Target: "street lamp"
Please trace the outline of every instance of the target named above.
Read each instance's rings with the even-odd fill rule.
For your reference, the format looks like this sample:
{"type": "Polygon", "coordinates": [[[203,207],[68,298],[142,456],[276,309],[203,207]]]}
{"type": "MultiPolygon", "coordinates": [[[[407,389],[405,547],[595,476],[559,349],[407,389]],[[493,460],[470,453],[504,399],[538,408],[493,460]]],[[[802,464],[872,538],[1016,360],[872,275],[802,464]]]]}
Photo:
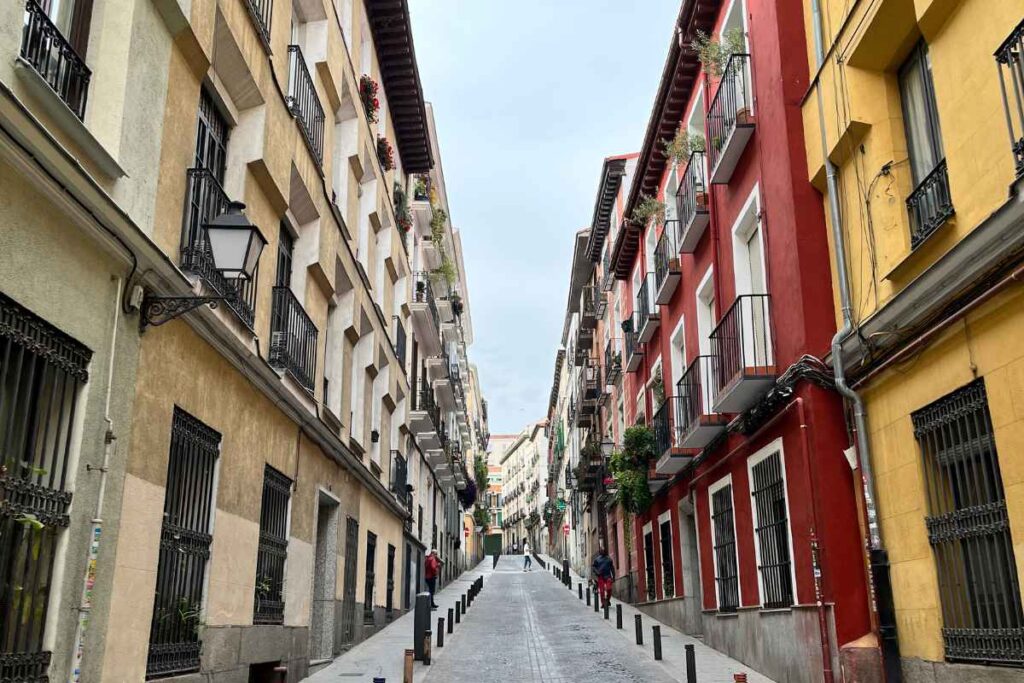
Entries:
{"type": "MultiPolygon", "coordinates": [[[[248,281],[254,279],[259,259],[267,242],[257,227],[251,224],[243,212],[245,206],[242,202],[233,201],[228,204],[227,210],[203,226],[213,266],[227,281],[248,281]]],[[[142,301],[140,326],[142,330],[149,326],[158,326],[205,304],[215,309],[220,301],[235,301],[238,296],[237,290],[229,295],[217,296],[196,296],[182,297],[146,295],[142,301]]]]}

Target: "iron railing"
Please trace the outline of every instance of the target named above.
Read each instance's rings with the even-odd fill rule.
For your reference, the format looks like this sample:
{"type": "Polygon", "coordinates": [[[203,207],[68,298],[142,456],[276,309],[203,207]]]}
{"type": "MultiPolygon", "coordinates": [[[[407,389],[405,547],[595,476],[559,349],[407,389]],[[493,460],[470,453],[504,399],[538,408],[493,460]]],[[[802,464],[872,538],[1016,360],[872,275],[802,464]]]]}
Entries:
{"type": "Polygon", "coordinates": [[[292,481],[272,467],[265,465],[260,518],[260,526],[254,596],[254,624],[283,624],[284,602],[284,570],[287,557],[288,535],[288,515],[292,481]]]}
{"type": "Polygon", "coordinates": [[[675,577],[672,538],[671,525],[671,521],[667,521],[659,525],[659,539],[662,570],[662,597],[666,599],[674,597],[675,593],[675,577]]]}
{"type": "Polygon", "coordinates": [[[1001,91],[1017,178],[1024,176],[1024,21],[1021,21],[995,52],[1000,81],[1001,91]]]}
{"type": "Polygon", "coordinates": [[[955,211],[951,200],[946,160],[944,158],[918,185],[906,200],[911,223],[911,245],[914,249],[919,245],[954,215],[955,211]]]}
{"type": "Polygon", "coordinates": [[[643,330],[652,317],[657,317],[657,307],[655,301],[656,286],[654,273],[647,273],[643,280],[636,298],[636,311],[637,331],[643,330]]]}
{"type": "Polygon", "coordinates": [[[43,641],[52,584],[54,557],[60,538],[69,523],[68,511],[73,495],[67,488],[77,396],[87,377],[91,351],[0,293],[0,444],[4,448],[0,453],[0,681],[46,682],[51,656],[43,641]]]}
{"type": "Polygon", "coordinates": [[[407,342],[407,334],[404,326],[399,316],[395,315],[393,318],[395,325],[395,335],[394,350],[401,366],[403,373],[405,370],[407,342]]]}
{"type": "Polygon", "coordinates": [[[317,329],[297,298],[288,286],[275,286],[273,290],[269,360],[271,365],[285,371],[308,392],[312,393],[314,389],[314,377],[316,365],[317,329]]]}
{"type": "Polygon", "coordinates": [[[645,596],[647,601],[653,601],[657,599],[656,590],[656,571],[654,553],[654,544],[653,533],[644,535],[643,552],[645,576],[645,596]]]}
{"type": "Polygon", "coordinates": [[[659,457],[671,449],[678,447],[679,442],[680,422],[681,417],[679,413],[680,405],[679,398],[672,396],[666,396],[662,404],[656,411],[652,420],[652,429],[654,436],[656,449],[655,456],[659,457]]]}
{"type": "Polygon", "coordinates": [[[220,451],[221,435],[178,407],[174,411],[164,508],[146,674],[147,679],[168,677],[198,671],[201,646],[198,634],[201,628],[204,586],[212,539],[210,535],[216,463],[220,451]]]}
{"type": "Polygon", "coordinates": [[[211,170],[204,168],[192,168],[187,171],[186,203],[183,218],[181,253],[181,269],[200,276],[206,284],[222,296],[229,297],[225,303],[249,329],[253,328],[255,316],[256,290],[257,275],[250,279],[227,279],[216,269],[206,236],[205,225],[226,211],[230,200],[211,170]]]}
{"type": "Polygon", "coordinates": [[[611,267],[611,254],[612,248],[610,240],[606,245],[604,252],[602,263],[602,272],[601,289],[607,293],[612,290],[615,282],[614,272],[611,267]]]}
{"type": "MultiPolygon", "coordinates": [[[[631,365],[630,360],[635,354],[641,352],[639,338],[639,332],[637,328],[637,316],[635,312],[630,320],[631,325],[631,329],[624,330],[623,335],[625,353],[624,357],[628,366],[631,365]]],[[[635,367],[630,370],[635,371],[635,367]]]]}
{"type": "Polygon", "coordinates": [[[911,414],[915,435],[922,451],[928,506],[926,525],[936,564],[943,621],[942,635],[947,659],[988,664],[1024,665],[1024,622],[1013,540],[1011,534],[1000,465],[983,378],[978,380],[911,414]]]}
{"type": "Polygon", "coordinates": [[[270,30],[273,4],[273,0],[246,0],[245,5],[259,37],[263,44],[266,51],[270,54],[270,30]]]}
{"type": "Polygon", "coordinates": [[[707,116],[708,150],[711,169],[716,167],[737,125],[745,123],[744,118],[749,117],[752,106],[752,97],[749,91],[749,80],[748,76],[750,55],[745,53],[737,53],[731,55],[725,68],[716,93],[709,108],[707,116]]]}
{"type": "Polygon", "coordinates": [[[589,404],[597,400],[600,395],[600,368],[594,360],[588,360],[587,364],[582,367],[579,372],[578,383],[578,394],[581,400],[585,404],[589,404]]]}
{"type": "Polygon", "coordinates": [[[759,570],[761,575],[762,607],[767,609],[790,607],[793,603],[793,592],[786,495],[780,454],[776,452],[763,459],[751,468],[752,482],[751,494],[754,510],[754,530],[758,545],[759,570]]]}
{"type": "Polygon", "coordinates": [[[45,81],[79,119],[83,119],[91,76],[91,72],[82,59],[48,16],[46,10],[35,0],[26,0],[26,14],[20,54],[45,81]]]}
{"type": "Polygon", "coordinates": [[[420,385],[416,395],[416,399],[415,410],[426,412],[434,426],[436,432],[440,435],[443,426],[440,415],[440,410],[435,399],[434,390],[432,385],[425,374],[421,376],[420,385]]]}
{"type": "Polygon", "coordinates": [[[660,292],[662,286],[670,272],[679,272],[680,268],[679,251],[680,247],[679,234],[680,221],[676,220],[665,220],[662,233],[657,243],[654,255],[655,267],[655,291],[660,292]]]}
{"type": "Polygon", "coordinates": [[[773,371],[774,353],[770,311],[770,294],[749,294],[738,296],[712,333],[710,338],[717,377],[716,393],[724,390],[736,377],[748,374],[767,375],[773,371]]]}
{"type": "Polygon", "coordinates": [[[425,271],[417,271],[414,275],[415,282],[414,289],[414,303],[427,303],[432,318],[436,328],[440,331],[440,316],[436,305],[436,301],[430,279],[430,274],[425,271]]]}
{"type": "Polygon", "coordinates": [[[397,450],[391,450],[391,460],[392,464],[391,477],[391,490],[401,504],[411,511],[412,503],[412,496],[407,487],[408,481],[408,466],[407,461],[403,455],[397,450]]]}
{"type": "Polygon", "coordinates": [[[597,287],[591,286],[586,286],[582,288],[580,304],[582,323],[580,329],[587,328],[593,328],[596,324],[597,319],[604,313],[598,311],[599,301],[602,297],[601,293],[597,287]]]}
{"type": "Polygon", "coordinates": [[[609,338],[605,348],[604,359],[605,384],[614,384],[621,376],[623,359],[622,354],[622,340],[619,338],[609,338]]]}
{"type": "Polygon", "coordinates": [[[736,548],[733,514],[732,485],[726,485],[713,493],[711,497],[712,508],[713,550],[715,557],[715,581],[717,590],[718,608],[719,612],[735,612],[739,604],[738,573],[737,569],[736,548]]]}
{"type": "Polygon", "coordinates": [[[367,535],[365,560],[363,614],[364,624],[372,624],[375,622],[373,600],[375,593],[375,578],[376,548],[377,536],[373,533],[368,531],[367,535]]]}
{"type": "Polygon", "coordinates": [[[695,151],[690,155],[685,172],[681,180],[676,196],[676,200],[680,226],[684,234],[688,230],[698,214],[704,214],[708,213],[707,186],[705,163],[705,153],[701,151],[695,151]]]}
{"type": "Polygon", "coordinates": [[[679,411],[679,424],[681,433],[685,434],[698,425],[702,416],[711,414],[717,374],[715,356],[703,355],[696,358],[686,370],[677,384],[677,388],[679,411]]]}
{"type": "Polygon", "coordinates": [[[299,122],[305,140],[318,164],[322,164],[325,115],[315,88],[314,82],[309,72],[299,45],[289,45],[289,87],[286,102],[291,113],[299,122]]]}

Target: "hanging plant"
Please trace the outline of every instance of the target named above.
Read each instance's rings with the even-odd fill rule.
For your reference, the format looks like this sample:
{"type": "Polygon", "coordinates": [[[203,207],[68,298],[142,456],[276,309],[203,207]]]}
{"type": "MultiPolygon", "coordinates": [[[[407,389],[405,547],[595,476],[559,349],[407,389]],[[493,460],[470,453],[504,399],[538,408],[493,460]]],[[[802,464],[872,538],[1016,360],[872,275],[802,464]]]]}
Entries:
{"type": "Polygon", "coordinates": [[[652,218],[659,222],[663,221],[666,209],[664,202],[660,201],[655,198],[648,195],[641,194],[640,201],[632,213],[631,218],[634,223],[641,226],[647,226],[652,218]]]}
{"type": "Polygon", "coordinates": [[[377,141],[377,154],[382,167],[385,171],[389,171],[395,169],[395,163],[393,149],[386,137],[378,136],[377,141]]]}
{"type": "Polygon", "coordinates": [[[468,480],[464,489],[458,492],[458,497],[463,509],[469,509],[475,503],[477,496],[477,487],[475,482],[472,479],[468,480]]]}
{"type": "Polygon", "coordinates": [[[431,232],[431,238],[437,245],[442,241],[444,229],[448,217],[444,209],[439,208],[435,208],[430,222],[431,232]]]}
{"type": "Polygon", "coordinates": [[[625,430],[622,450],[612,454],[609,463],[609,470],[616,487],[614,500],[628,512],[638,514],[647,510],[652,502],[652,498],[647,479],[648,465],[655,453],[655,440],[653,432],[645,426],[635,426],[625,430]]]}
{"type": "Polygon", "coordinates": [[[734,54],[743,54],[746,49],[744,31],[736,26],[725,31],[720,40],[711,37],[702,31],[698,30],[695,38],[691,44],[692,49],[697,52],[698,58],[706,71],[715,78],[721,78],[730,57],[734,54]]]}
{"type": "Polygon", "coordinates": [[[683,130],[679,130],[671,140],[664,143],[665,152],[677,163],[685,162],[695,152],[705,152],[706,142],[703,136],[695,134],[689,134],[683,130]]]}
{"type": "Polygon", "coordinates": [[[367,119],[371,123],[377,123],[379,116],[380,103],[378,95],[379,89],[378,83],[368,75],[365,74],[360,77],[359,88],[359,93],[367,119]]]}

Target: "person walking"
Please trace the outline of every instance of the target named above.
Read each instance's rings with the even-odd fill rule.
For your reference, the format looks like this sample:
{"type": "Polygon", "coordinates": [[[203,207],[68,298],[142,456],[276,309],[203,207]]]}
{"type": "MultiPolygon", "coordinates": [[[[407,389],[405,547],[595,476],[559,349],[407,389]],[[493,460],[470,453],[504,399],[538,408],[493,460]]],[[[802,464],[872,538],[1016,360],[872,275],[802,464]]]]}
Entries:
{"type": "Polygon", "coordinates": [[[524,566],[523,571],[532,571],[532,561],[530,553],[530,546],[528,542],[524,541],[523,547],[524,559],[524,566]]]}
{"type": "Polygon", "coordinates": [[[601,546],[598,550],[594,558],[592,566],[592,573],[597,582],[598,592],[603,605],[609,605],[615,573],[614,564],[610,557],[607,554],[605,549],[601,546]]]}
{"type": "Polygon", "coordinates": [[[441,562],[436,549],[432,548],[428,554],[425,563],[425,576],[428,589],[431,599],[431,610],[438,609],[434,597],[436,588],[437,578],[440,568],[441,562]]]}

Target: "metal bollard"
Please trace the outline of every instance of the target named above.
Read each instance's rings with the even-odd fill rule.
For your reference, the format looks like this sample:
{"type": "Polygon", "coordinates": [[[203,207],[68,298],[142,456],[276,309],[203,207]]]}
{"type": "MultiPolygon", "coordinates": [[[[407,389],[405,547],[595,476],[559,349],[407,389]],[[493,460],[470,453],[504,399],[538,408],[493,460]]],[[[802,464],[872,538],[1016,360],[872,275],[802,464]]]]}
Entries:
{"type": "Polygon", "coordinates": [[[439,617],[437,621],[437,648],[444,648],[444,618],[439,617]]]}
{"type": "Polygon", "coordinates": [[[687,683],[697,683],[697,679],[695,659],[695,649],[693,644],[686,644],[684,647],[685,651],[686,669],[686,679],[687,683]]]}
{"type": "Polygon", "coordinates": [[[616,628],[620,630],[623,628],[622,608],[622,604],[616,604],[616,628]]]}
{"type": "Polygon", "coordinates": [[[448,634],[453,634],[454,616],[454,611],[452,608],[448,608],[447,629],[448,634]]]}
{"type": "Polygon", "coordinates": [[[418,661],[423,661],[425,656],[423,648],[424,638],[423,634],[429,629],[431,612],[431,602],[432,598],[429,593],[423,592],[416,596],[414,619],[414,641],[415,659],[418,661]]]}
{"type": "Polygon", "coordinates": [[[654,654],[654,659],[659,662],[662,658],[662,649],[660,625],[654,625],[652,628],[652,635],[654,654]]]}
{"type": "Polygon", "coordinates": [[[462,611],[464,615],[466,612],[466,596],[464,593],[461,597],[461,601],[462,611]]]}
{"type": "Polygon", "coordinates": [[[586,605],[589,607],[591,603],[591,593],[589,589],[586,592],[586,605]]]}
{"type": "Polygon", "coordinates": [[[593,605],[595,614],[599,611],[599,605],[600,601],[599,592],[595,585],[594,592],[594,601],[593,605]]]}
{"type": "Polygon", "coordinates": [[[635,620],[635,628],[636,644],[643,646],[643,641],[642,618],[640,614],[636,614],[634,618],[635,620]]]}
{"type": "Polygon", "coordinates": [[[455,623],[461,623],[461,605],[457,600],[455,608],[455,623]]]}
{"type": "Polygon", "coordinates": [[[604,605],[604,613],[603,615],[605,620],[609,620],[609,614],[610,606],[609,602],[606,601],[604,605]]]}
{"type": "Polygon", "coordinates": [[[432,634],[431,630],[427,629],[424,635],[424,655],[423,664],[429,666],[431,663],[431,654],[432,634]]]}
{"type": "Polygon", "coordinates": [[[578,583],[578,589],[579,599],[582,600],[583,598],[583,588],[582,583],[578,583]]]}

